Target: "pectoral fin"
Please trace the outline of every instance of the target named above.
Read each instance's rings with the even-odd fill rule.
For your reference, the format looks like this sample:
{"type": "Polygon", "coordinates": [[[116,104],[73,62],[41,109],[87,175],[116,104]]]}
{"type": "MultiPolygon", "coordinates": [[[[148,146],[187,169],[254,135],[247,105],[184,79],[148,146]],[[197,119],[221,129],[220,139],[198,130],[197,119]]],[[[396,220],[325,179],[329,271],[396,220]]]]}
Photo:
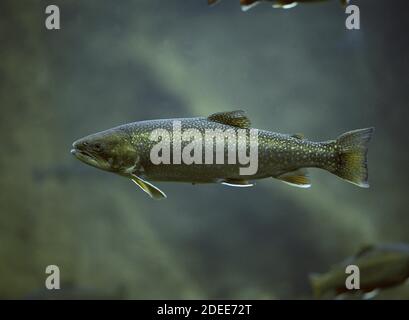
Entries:
{"type": "Polygon", "coordinates": [[[279,176],[276,178],[288,184],[296,187],[305,188],[309,188],[311,185],[310,179],[309,179],[307,170],[303,169],[298,169],[298,170],[286,173],[279,176]]]}
{"type": "Polygon", "coordinates": [[[208,4],[211,5],[213,5],[219,2],[219,0],[208,0],[208,4]]]}
{"type": "Polygon", "coordinates": [[[223,186],[224,185],[235,187],[251,187],[255,185],[246,180],[241,180],[227,179],[222,182],[223,186]]]}
{"type": "Polygon", "coordinates": [[[152,198],[157,200],[161,199],[166,198],[166,194],[156,187],[150,183],[146,181],[135,175],[132,175],[132,181],[136,184],[145,192],[152,198]]]}
{"type": "Polygon", "coordinates": [[[365,300],[370,300],[374,298],[380,293],[380,289],[375,289],[369,292],[365,292],[367,293],[363,294],[362,299],[365,300]]]}

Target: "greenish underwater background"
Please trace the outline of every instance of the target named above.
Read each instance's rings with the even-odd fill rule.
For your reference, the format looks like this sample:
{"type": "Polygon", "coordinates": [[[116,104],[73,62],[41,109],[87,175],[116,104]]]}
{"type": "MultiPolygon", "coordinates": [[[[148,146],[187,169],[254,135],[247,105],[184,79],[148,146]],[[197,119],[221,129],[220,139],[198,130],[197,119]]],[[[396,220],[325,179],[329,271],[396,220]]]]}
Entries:
{"type": "Polygon", "coordinates": [[[50,1],[9,0],[0,2],[0,127],[2,152],[0,158],[0,298],[26,298],[44,288],[46,265],[60,266],[62,287],[92,290],[98,294],[130,299],[173,298],[303,299],[312,297],[307,275],[313,272],[323,272],[366,244],[386,242],[409,242],[408,181],[408,87],[409,55],[407,1],[351,1],[361,8],[361,31],[348,31],[345,27],[346,16],[338,1],[297,7],[291,10],[272,10],[268,4],[260,5],[246,13],[241,12],[237,0],[225,0],[215,7],[208,7],[206,0],[50,1]],[[220,185],[156,184],[169,195],[165,201],[153,201],[129,180],[84,165],[70,154],[71,143],[77,138],[124,123],[148,119],[200,116],[236,109],[246,110],[254,127],[285,133],[303,133],[310,140],[327,140],[349,130],[371,126],[377,128],[369,149],[369,169],[370,189],[361,189],[323,171],[312,170],[312,189],[295,189],[275,179],[260,180],[254,188],[230,188],[220,185]],[[45,29],[45,6],[56,3],[61,9],[61,30],[51,31],[45,29]]]}

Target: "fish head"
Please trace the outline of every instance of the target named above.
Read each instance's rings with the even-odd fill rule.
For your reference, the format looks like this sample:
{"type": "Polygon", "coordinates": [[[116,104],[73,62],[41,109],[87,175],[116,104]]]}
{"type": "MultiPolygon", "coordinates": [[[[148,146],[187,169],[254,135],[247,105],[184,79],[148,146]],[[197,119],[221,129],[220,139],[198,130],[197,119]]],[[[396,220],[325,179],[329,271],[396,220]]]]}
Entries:
{"type": "Polygon", "coordinates": [[[124,130],[119,128],[115,128],[109,130],[89,135],[74,142],[72,146],[71,154],[81,161],[91,166],[107,171],[125,175],[131,173],[136,166],[139,158],[135,149],[131,141],[131,136],[124,130]]]}

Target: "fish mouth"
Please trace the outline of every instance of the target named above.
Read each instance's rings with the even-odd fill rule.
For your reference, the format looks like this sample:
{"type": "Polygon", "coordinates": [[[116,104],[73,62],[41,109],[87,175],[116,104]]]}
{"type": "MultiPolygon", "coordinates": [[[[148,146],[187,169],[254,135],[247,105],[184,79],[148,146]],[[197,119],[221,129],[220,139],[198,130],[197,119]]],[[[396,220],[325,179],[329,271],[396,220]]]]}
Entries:
{"type": "Polygon", "coordinates": [[[75,146],[75,142],[73,145],[73,149],[70,150],[70,153],[76,157],[79,160],[89,165],[99,168],[101,168],[101,164],[100,163],[96,158],[96,157],[92,155],[92,154],[85,150],[82,150],[75,146]]]}

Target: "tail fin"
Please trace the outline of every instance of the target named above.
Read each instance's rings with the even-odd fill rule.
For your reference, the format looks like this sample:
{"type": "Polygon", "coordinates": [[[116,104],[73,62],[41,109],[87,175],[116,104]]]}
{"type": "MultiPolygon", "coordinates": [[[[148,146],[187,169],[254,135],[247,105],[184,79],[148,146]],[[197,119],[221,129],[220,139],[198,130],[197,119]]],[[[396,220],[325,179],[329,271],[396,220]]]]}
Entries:
{"type": "Polygon", "coordinates": [[[343,134],[335,141],[338,148],[339,156],[337,168],[331,172],[351,183],[364,188],[369,188],[368,179],[367,158],[368,144],[374,131],[374,128],[367,128],[351,131],[343,134]]]}
{"type": "Polygon", "coordinates": [[[323,280],[322,276],[318,274],[310,274],[309,277],[310,282],[313,294],[313,296],[317,299],[321,298],[322,294],[323,294],[322,290],[322,286],[323,280]]]}

